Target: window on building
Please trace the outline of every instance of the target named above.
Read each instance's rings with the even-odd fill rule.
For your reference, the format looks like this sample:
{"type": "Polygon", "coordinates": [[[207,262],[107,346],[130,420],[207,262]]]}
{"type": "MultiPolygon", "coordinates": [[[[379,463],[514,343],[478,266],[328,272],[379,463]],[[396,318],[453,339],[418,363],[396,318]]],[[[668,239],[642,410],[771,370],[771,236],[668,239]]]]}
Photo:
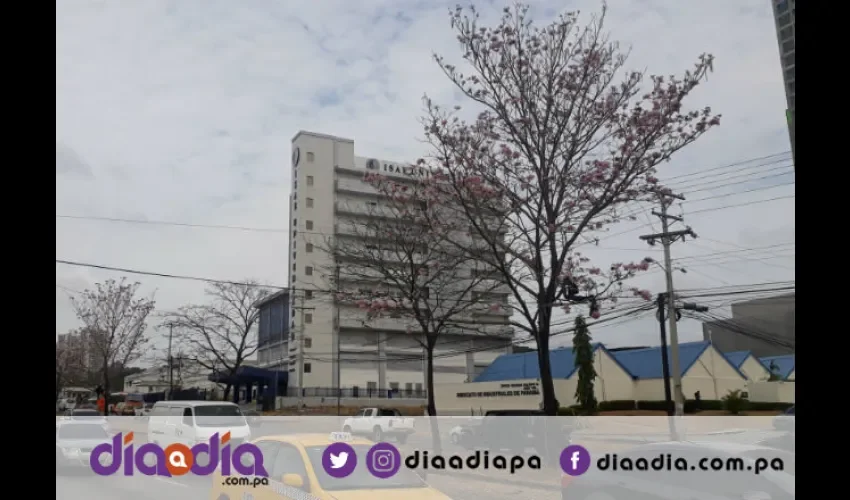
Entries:
{"type": "Polygon", "coordinates": [[[308,220],[307,222],[306,220],[306,229],[309,230],[313,230],[314,226],[313,221],[308,220]]]}
{"type": "Polygon", "coordinates": [[[785,53],[795,50],[795,41],[793,40],[789,40],[782,43],[782,52],[785,53]]]}
{"type": "Polygon", "coordinates": [[[795,52],[792,52],[784,57],[784,64],[787,66],[791,66],[795,65],[795,52]]]}
{"type": "Polygon", "coordinates": [[[308,253],[312,253],[313,251],[313,244],[311,243],[306,243],[305,248],[306,252],[308,253]]]}
{"type": "Polygon", "coordinates": [[[297,235],[297,230],[293,230],[293,234],[292,235],[294,239],[297,235]]]}
{"type": "Polygon", "coordinates": [[[789,81],[787,85],[788,86],[788,90],[790,94],[794,94],[795,92],[795,81],[789,81]]]}
{"type": "Polygon", "coordinates": [[[294,218],[292,224],[294,225],[292,226],[297,226],[297,218],[294,218]]]}
{"type": "MultiPolygon", "coordinates": [[[[780,30],[779,37],[782,42],[792,39],[794,35],[793,27],[792,26],[788,26],[780,30]]],[[[308,184],[309,186],[309,182],[308,180],[308,184]]]]}
{"type": "Polygon", "coordinates": [[[293,187],[296,191],[297,190],[298,182],[297,184],[297,179],[293,181],[293,187]]]}
{"type": "Polygon", "coordinates": [[[781,27],[783,27],[791,23],[791,14],[787,12],[786,13],[779,16],[777,22],[777,24],[781,27]]]}
{"type": "Polygon", "coordinates": [[[413,390],[413,383],[406,383],[405,386],[405,390],[407,393],[411,393],[413,390]]]}
{"type": "Polygon", "coordinates": [[[312,322],[313,317],[311,313],[306,313],[304,319],[305,324],[311,324],[312,322]]]}
{"type": "Polygon", "coordinates": [[[313,297],[313,291],[311,290],[306,290],[305,293],[305,299],[307,300],[311,300],[313,297]]]}
{"type": "Polygon", "coordinates": [[[294,272],[295,271],[297,270],[296,263],[293,263],[292,267],[294,272]]]}
{"type": "Polygon", "coordinates": [[[312,163],[313,161],[314,163],[314,153],[312,152],[307,152],[307,161],[312,163]]]}
{"type": "Polygon", "coordinates": [[[399,385],[401,385],[397,382],[390,382],[390,390],[394,392],[397,392],[399,389],[399,385]]]}
{"type": "Polygon", "coordinates": [[[293,251],[293,261],[295,261],[297,257],[297,252],[293,251]]]}
{"type": "Polygon", "coordinates": [[[293,211],[297,211],[298,206],[297,202],[294,202],[293,205],[293,211]]]}
{"type": "Polygon", "coordinates": [[[312,339],[308,337],[307,336],[304,340],[304,347],[307,348],[311,348],[312,346],[312,339]]]}
{"type": "Polygon", "coordinates": [[[423,384],[421,383],[416,383],[415,386],[415,390],[419,393],[421,393],[423,390],[423,384]]]}
{"type": "Polygon", "coordinates": [[[792,67],[785,71],[786,77],[786,81],[796,80],[795,79],[795,67],[792,67]]]}
{"type": "Polygon", "coordinates": [[[309,186],[313,186],[314,184],[314,177],[312,176],[307,176],[307,185],[309,186]]]}
{"type": "Polygon", "coordinates": [[[379,387],[377,387],[377,382],[372,381],[368,381],[370,382],[367,382],[367,389],[371,390],[375,390],[379,387]]]}
{"type": "Polygon", "coordinates": [[[314,204],[314,200],[311,198],[307,198],[306,200],[306,204],[307,208],[313,208],[314,204]]]}
{"type": "Polygon", "coordinates": [[[776,10],[777,14],[781,14],[787,12],[788,8],[788,2],[786,1],[780,1],[776,3],[776,10]]]}
{"type": "Polygon", "coordinates": [[[311,373],[311,363],[304,363],[304,373],[311,373]]]}

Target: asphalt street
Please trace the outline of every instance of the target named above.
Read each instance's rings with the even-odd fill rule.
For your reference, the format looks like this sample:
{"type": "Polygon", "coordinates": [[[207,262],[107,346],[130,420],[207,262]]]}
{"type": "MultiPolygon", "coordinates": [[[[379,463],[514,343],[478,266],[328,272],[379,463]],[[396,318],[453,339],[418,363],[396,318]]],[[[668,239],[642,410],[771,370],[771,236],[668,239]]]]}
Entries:
{"type": "Polygon", "coordinates": [[[202,499],[209,500],[210,478],[193,478],[197,481],[186,481],[180,482],[165,478],[141,476],[126,477],[122,475],[106,477],[97,476],[89,471],[65,472],[58,476],[56,482],[56,500],[63,500],[161,500],[191,500],[202,499]]]}

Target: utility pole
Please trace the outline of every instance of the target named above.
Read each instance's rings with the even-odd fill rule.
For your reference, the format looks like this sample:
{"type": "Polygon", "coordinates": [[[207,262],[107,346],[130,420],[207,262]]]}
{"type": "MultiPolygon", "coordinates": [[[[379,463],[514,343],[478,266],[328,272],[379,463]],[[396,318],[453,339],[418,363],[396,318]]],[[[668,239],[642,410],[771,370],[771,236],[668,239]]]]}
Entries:
{"type": "Polygon", "coordinates": [[[657,308],[657,312],[656,316],[659,322],[659,326],[661,342],[662,369],[666,407],[667,414],[673,416],[674,410],[670,380],[670,369],[669,365],[667,336],[665,322],[667,318],[665,312],[667,301],[665,293],[659,293],[656,300],[657,308]]]}
{"type": "Polygon", "coordinates": [[[169,323],[168,349],[167,353],[168,361],[168,377],[169,389],[168,393],[167,400],[173,400],[173,363],[172,350],[173,328],[173,323],[169,323]]]}
{"type": "MultiPolygon", "coordinates": [[[[668,214],[667,210],[673,199],[685,200],[683,196],[670,193],[659,193],[661,204],[660,212],[652,211],[652,214],[660,218],[662,225],[662,233],[640,236],[640,239],[646,241],[653,246],[657,240],[662,243],[664,252],[664,270],[666,278],[666,295],[669,326],[671,347],[670,351],[673,385],[673,395],[675,403],[675,415],[680,416],[684,415],[684,396],[682,388],[675,301],[672,260],[670,253],[670,246],[678,240],[684,241],[687,236],[698,237],[689,227],[679,231],[669,231],[669,219],[682,223],[682,218],[668,214]]],[[[666,348],[662,352],[666,353],[666,348]]]]}

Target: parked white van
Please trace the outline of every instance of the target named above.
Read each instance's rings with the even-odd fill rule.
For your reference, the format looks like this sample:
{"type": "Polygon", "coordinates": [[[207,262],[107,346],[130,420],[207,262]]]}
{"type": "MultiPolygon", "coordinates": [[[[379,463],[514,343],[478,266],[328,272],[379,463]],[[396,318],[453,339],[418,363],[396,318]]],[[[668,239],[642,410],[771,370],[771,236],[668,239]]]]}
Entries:
{"type": "Polygon", "coordinates": [[[216,401],[161,401],[155,403],[150,413],[148,421],[148,436],[150,441],[161,446],[166,446],[177,443],[191,446],[209,441],[213,434],[218,433],[220,436],[230,431],[231,435],[230,444],[234,447],[251,439],[251,433],[246,419],[237,405],[233,403],[216,401]]]}

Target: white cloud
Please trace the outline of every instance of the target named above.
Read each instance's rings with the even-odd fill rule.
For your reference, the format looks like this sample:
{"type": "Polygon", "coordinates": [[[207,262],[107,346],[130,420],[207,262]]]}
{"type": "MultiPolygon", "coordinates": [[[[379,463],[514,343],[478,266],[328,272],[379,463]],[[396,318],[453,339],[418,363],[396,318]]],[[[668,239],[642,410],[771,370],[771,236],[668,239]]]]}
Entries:
{"type": "MultiPolygon", "coordinates": [[[[267,1],[114,2],[71,0],[57,3],[57,211],[65,214],[281,228],[288,226],[289,140],[300,128],[355,138],[358,154],[401,159],[422,156],[418,120],[423,92],[449,104],[456,94],[429,56],[434,50],[457,62],[460,58],[445,15],[454,2],[384,1],[298,3],[267,1]]],[[[656,0],[611,2],[608,26],[614,38],[632,47],[631,67],[661,74],[681,73],[704,51],[716,55],[715,72],[693,98],[692,105],[710,105],[724,116],[722,125],[663,168],[661,177],[668,178],[790,149],[784,118],[784,94],[773,22],[767,1],[744,7],[738,1],[690,2],[656,0]]],[[[287,283],[287,233],[259,233],[57,219],[57,258],[145,270],[236,280],[248,277],[279,284],[287,283]]],[[[675,246],[676,257],[794,242],[794,198],[768,203],[692,214],[686,220],[703,239],[675,246]]],[[[678,287],[691,288],[794,279],[794,258],[722,262],[676,277],[678,287]]],[[[591,254],[603,263],[661,255],[636,239],[646,228],[603,241],[591,254]]],[[[202,297],[202,284],[141,276],[147,293],[157,288],[160,308],[171,308],[202,297]]],[[[592,329],[597,339],[615,344],[654,343],[657,326],[651,318],[622,326],[592,329]]],[[[768,190],[684,204],[684,213],[794,193],[793,184],[768,190]]],[[[118,274],[57,265],[57,284],[74,290],[118,274]]],[[[57,332],[77,326],[64,292],[57,289],[57,332]]],[[[534,1],[534,11],[544,16],[564,7],[562,2],[534,1]]],[[[656,292],[664,287],[660,273],[641,278],[641,285],[656,292]]],[[[743,185],[693,193],[692,199],[743,190],[743,185]]],[[[682,321],[683,339],[698,339],[699,323],[682,321]]],[[[599,3],[587,0],[569,4],[587,13],[598,10],[599,3]]],[[[497,15],[502,5],[482,2],[479,9],[489,18],[497,15]]],[[[791,174],[762,182],[793,182],[791,174]]]]}

